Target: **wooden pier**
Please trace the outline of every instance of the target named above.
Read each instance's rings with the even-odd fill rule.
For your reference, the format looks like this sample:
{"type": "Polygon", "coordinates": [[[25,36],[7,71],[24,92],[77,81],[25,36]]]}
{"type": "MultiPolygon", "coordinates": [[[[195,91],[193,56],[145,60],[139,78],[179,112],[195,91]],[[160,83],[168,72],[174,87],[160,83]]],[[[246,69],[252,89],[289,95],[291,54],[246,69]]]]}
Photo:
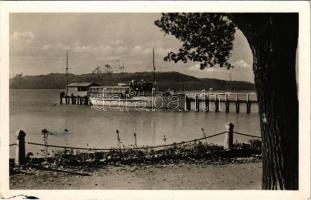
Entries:
{"type": "MultiPolygon", "coordinates": [[[[230,106],[235,105],[235,112],[238,113],[240,112],[240,104],[246,104],[246,113],[251,113],[251,108],[252,104],[257,104],[257,97],[255,93],[200,93],[194,94],[196,93],[186,94],[186,95],[183,101],[185,102],[182,105],[184,111],[189,111],[194,110],[196,113],[202,110],[206,112],[212,111],[210,106],[213,105],[215,113],[221,111],[220,107],[223,105],[225,109],[223,110],[227,113],[231,112],[230,111],[230,106]],[[192,102],[194,102],[194,109],[191,108],[192,102]],[[204,105],[200,107],[201,103],[204,105]]],[[[88,95],[82,96],[78,96],[80,95],[74,96],[75,95],[68,96],[61,92],[60,97],[60,104],[64,104],[87,105],[91,105],[88,95]]]]}
{"type": "Polygon", "coordinates": [[[236,113],[240,113],[240,105],[242,104],[246,104],[246,113],[251,113],[251,105],[255,103],[257,103],[257,97],[255,93],[199,93],[201,94],[197,94],[187,95],[185,105],[185,111],[190,111],[191,109],[191,102],[194,102],[194,111],[199,112],[200,110],[200,103],[204,103],[203,111],[208,112],[212,109],[210,109],[210,104],[214,104],[215,112],[219,112],[220,110],[220,104],[223,103],[225,108],[225,113],[229,113],[231,104],[235,104],[235,108],[236,113]]]}
{"type": "Polygon", "coordinates": [[[60,96],[60,104],[67,104],[84,105],[91,105],[89,100],[88,96],[78,96],[80,95],[74,96],[75,95],[68,96],[64,94],[61,93],[60,96]]]}

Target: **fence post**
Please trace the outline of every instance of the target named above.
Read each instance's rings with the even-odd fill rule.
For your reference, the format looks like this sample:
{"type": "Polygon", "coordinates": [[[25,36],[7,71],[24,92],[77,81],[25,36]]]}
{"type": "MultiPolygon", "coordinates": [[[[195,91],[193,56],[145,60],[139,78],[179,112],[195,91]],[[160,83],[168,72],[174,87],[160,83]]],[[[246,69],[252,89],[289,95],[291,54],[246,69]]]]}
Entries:
{"type": "Polygon", "coordinates": [[[24,131],[20,130],[19,129],[16,133],[17,140],[16,143],[17,144],[16,147],[15,164],[18,165],[24,165],[26,163],[25,152],[25,139],[26,133],[24,131]]]}
{"type": "Polygon", "coordinates": [[[48,153],[48,148],[47,143],[48,145],[48,139],[49,131],[45,130],[47,129],[42,129],[44,130],[41,130],[41,134],[43,135],[43,141],[45,146],[44,153],[45,160],[47,161],[48,153]]]}
{"type": "Polygon", "coordinates": [[[233,144],[233,136],[234,124],[232,123],[227,123],[225,126],[226,131],[225,136],[224,145],[224,149],[230,150],[231,148],[232,150],[233,144]]]}
{"type": "Polygon", "coordinates": [[[118,149],[119,148],[121,151],[121,140],[119,134],[119,130],[116,130],[117,138],[118,149]]]}
{"type": "Polygon", "coordinates": [[[202,133],[204,138],[205,138],[205,142],[207,145],[207,137],[206,139],[207,136],[204,129],[202,127],[201,129],[202,133]]]}
{"type": "Polygon", "coordinates": [[[134,133],[134,139],[135,147],[137,147],[137,136],[135,132],[134,133]]]}
{"type": "Polygon", "coordinates": [[[166,145],[166,139],[167,141],[165,134],[163,137],[164,145],[166,145]]]}
{"type": "Polygon", "coordinates": [[[165,135],[163,136],[164,146],[165,144],[164,151],[166,157],[167,154],[166,147],[167,149],[166,144],[166,140],[167,140],[165,135]]]}

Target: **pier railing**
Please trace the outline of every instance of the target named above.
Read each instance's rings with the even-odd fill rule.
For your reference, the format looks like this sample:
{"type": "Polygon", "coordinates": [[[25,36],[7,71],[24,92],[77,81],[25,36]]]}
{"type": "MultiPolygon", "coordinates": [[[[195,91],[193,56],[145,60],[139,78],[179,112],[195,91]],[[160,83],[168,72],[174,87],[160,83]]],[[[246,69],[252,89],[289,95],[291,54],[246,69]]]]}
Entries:
{"type": "Polygon", "coordinates": [[[246,104],[246,113],[251,113],[251,105],[255,103],[257,103],[257,97],[256,93],[228,93],[230,92],[222,93],[206,93],[204,92],[200,93],[194,93],[190,95],[187,95],[186,99],[185,108],[186,112],[191,110],[191,102],[194,102],[194,109],[196,112],[200,111],[200,103],[203,103],[203,109],[206,113],[210,111],[210,104],[214,104],[214,108],[215,112],[219,112],[221,107],[221,103],[223,103],[225,107],[225,113],[229,113],[231,104],[235,104],[236,112],[237,113],[241,112],[240,111],[240,105],[242,104],[246,104]]]}
{"type": "MultiPolygon", "coordinates": [[[[246,113],[251,113],[251,109],[252,105],[257,103],[257,97],[256,93],[238,93],[224,92],[218,93],[204,92],[199,93],[181,93],[186,96],[179,102],[181,106],[180,110],[189,111],[193,110],[197,112],[202,110],[206,112],[211,111],[211,106],[213,103],[214,111],[217,112],[221,111],[223,106],[225,107],[225,112],[229,114],[230,108],[234,103],[236,113],[240,113],[240,105],[246,105],[246,113]],[[191,108],[191,102],[194,102],[194,109],[191,108]],[[201,107],[200,104],[204,104],[201,107]]],[[[60,104],[67,104],[88,105],[92,105],[91,100],[90,102],[89,96],[78,96],[70,95],[72,96],[67,96],[61,93],[60,98],[60,104]]],[[[124,101],[134,101],[129,99],[124,101]]]]}
{"type": "MultiPolygon", "coordinates": [[[[26,162],[26,144],[29,145],[41,146],[46,148],[45,152],[47,153],[47,148],[59,148],[69,150],[81,150],[92,151],[99,152],[97,151],[106,152],[118,150],[120,151],[135,150],[152,150],[159,149],[157,150],[173,147],[181,146],[202,141],[207,142],[207,139],[215,137],[222,135],[225,135],[224,140],[223,146],[224,150],[231,150],[233,147],[233,140],[234,134],[240,135],[253,138],[261,139],[261,137],[234,131],[234,125],[231,123],[227,123],[225,126],[225,131],[210,135],[206,136],[203,128],[204,137],[196,139],[186,141],[176,142],[170,144],[166,144],[166,140],[165,135],[163,139],[165,144],[161,145],[148,146],[144,146],[138,147],[138,146],[123,148],[119,145],[119,147],[115,148],[99,148],[79,147],[55,145],[45,143],[27,142],[25,140],[26,134],[24,131],[20,130],[16,132],[16,138],[17,138],[16,142],[9,145],[11,147],[16,147],[15,152],[15,165],[24,165],[26,162]]],[[[119,142],[119,136],[118,139],[119,142]]]]}

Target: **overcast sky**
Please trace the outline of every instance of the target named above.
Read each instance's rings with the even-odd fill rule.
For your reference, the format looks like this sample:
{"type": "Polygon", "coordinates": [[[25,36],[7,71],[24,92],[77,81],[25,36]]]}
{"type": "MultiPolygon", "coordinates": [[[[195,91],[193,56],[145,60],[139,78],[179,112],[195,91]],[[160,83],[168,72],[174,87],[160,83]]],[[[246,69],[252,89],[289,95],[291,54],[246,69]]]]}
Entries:
{"type": "Polygon", "coordinates": [[[154,21],[160,18],[160,14],[156,13],[148,14],[91,14],[10,14],[10,77],[22,72],[25,75],[33,75],[55,73],[65,73],[66,49],[69,49],[69,60],[70,72],[76,74],[91,73],[93,69],[100,65],[109,64],[115,67],[116,72],[120,71],[117,67],[120,63],[125,65],[124,72],[148,71],[152,71],[152,47],[155,51],[156,71],[174,71],[198,77],[207,78],[215,78],[228,80],[230,75],[233,80],[239,80],[253,82],[253,73],[251,68],[252,62],[252,55],[247,42],[241,31],[237,31],[235,36],[234,47],[230,61],[235,66],[234,69],[228,70],[215,67],[203,70],[199,70],[199,64],[191,62],[185,64],[181,63],[172,63],[163,61],[163,57],[171,50],[177,50],[181,44],[178,40],[171,36],[165,35],[159,28],[154,25],[154,21]]]}

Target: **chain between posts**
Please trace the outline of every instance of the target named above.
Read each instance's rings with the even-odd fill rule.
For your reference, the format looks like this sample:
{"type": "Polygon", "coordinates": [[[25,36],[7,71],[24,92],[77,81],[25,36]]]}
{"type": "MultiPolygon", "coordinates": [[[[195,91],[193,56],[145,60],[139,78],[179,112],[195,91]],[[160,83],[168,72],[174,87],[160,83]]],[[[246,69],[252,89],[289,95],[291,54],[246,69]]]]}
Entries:
{"type": "MultiPolygon", "coordinates": [[[[153,149],[166,147],[169,147],[187,144],[194,142],[195,142],[218,136],[223,134],[227,132],[224,131],[216,134],[201,138],[192,140],[179,142],[177,143],[173,143],[165,145],[148,146],[144,147],[123,148],[121,149],[124,150],[134,150],[153,149]]],[[[119,150],[119,148],[93,148],[79,147],[75,147],[56,145],[51,145],[38,143],[32,142],[27,142],[27,144],[41,146],[59,148],[69,149],[84,150],[103,151],[119,150]]]]}

